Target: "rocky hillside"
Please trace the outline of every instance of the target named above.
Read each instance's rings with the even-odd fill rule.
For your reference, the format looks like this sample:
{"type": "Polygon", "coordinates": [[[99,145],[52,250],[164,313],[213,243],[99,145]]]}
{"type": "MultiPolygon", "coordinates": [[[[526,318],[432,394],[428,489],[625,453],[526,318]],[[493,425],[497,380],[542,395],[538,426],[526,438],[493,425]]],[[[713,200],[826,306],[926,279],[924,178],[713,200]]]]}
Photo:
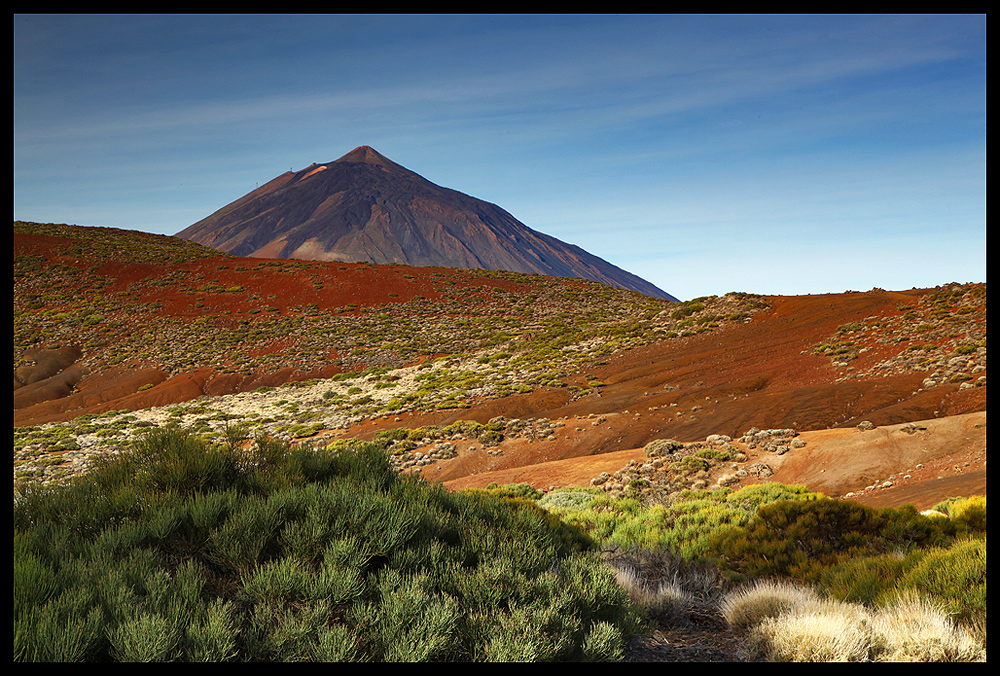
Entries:
{"type": "Polygon", "coordinates": [[[54,419],[125,405],[117,400],[135,394],[129,405],[153,405],[186,396],[173,393],[189,381],[198,382],[199,394],[226,394],[284,382],[374,368],[391,369],[447,355],[476,355],[492,364],[490,380],[504,393],[555,379],[565,365],[656,339],[680,322],[672,317],[673,303],[584,280],[493,271],[233,258],[172,238],[143,238],[142,256],[126,255],[137,235],[100,229],[15,224],[15,418],[26,422],[54,419]],[[113,383],[126,383],[131,390],[105,391],[113,383]]]}
{"type": "Polygon", "coordinates": [[[236,428],[320,445],[368,438],[390,444],[399,467],[457,486],[517,480],[545,489],[553,485],[602,485],[608,490],[660,491],[768,479],[792,483],[799,477],[843,495],[933,467],[965,464],[964,477],[980,472],[985,491],[986,291],[983,283],[894,292],[877,289],[820,296],[762,297],[740,292],[676,303],[587,281],[504,272],[232,257],[174,238],[97,228],[15,223],[14,365],[15,481],[58,480],[73,474],[150,426],[176,423],[219,435],[236,428]],[[747,437],[752,429],[784,431],[781,454],[747,437]],[[667,438],[679,444],[670,455],[647,453],[647,445],[667,438]]]}

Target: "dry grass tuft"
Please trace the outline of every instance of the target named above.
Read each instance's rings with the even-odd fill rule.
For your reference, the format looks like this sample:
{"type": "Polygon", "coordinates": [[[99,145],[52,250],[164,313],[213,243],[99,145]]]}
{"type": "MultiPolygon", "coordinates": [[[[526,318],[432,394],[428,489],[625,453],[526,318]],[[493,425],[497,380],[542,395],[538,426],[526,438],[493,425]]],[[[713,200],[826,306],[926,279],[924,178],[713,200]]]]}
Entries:
{"type": "Polygon", "coordinates": [[[789,582],[768,579],[756,581],[732,592],[723,597],[720,606],[723,617],[734,631],[745,631],[767,619],[774,618],[794,608],[819,602],[819,596],[810,588],[789,582]]]}
{"type": "Polygon", "coordinates": [[[605,553],[606,561],[614,573],[619,584],[629,596],[647,615],[665,626],[677,626],[690,624],[691,614],[707,608],[714,608],[725,584],[715,566],[691,562],[668,548],[653,550],[634,548],[605,553]]]}
{"type": "Polygon", "coordinates": [[[872,627],[878,650],[877,660],[881,661],[908,662],[948,662],[985,661],[985,649],[970,632],[955,624],[941,605],[910,592],[901,596],[875,614],[872,627]]]}
{"type": "Polygon", "coordinates": [[[687,621],[687,607],[692,601],[692,595],[681,587],[675,580],[664,581],[655,586],[650,586],[634,569],[615,569],[615,575],[619,584],[626,592],[632,601],[637,605],[649,616],[668,626],[682,624],[687,621]]]}
{"type": "Polygon", "coordinates": [[[751,657],[780,662],[844,662],[867,661],[870,655],[871,639],[868,614],[862,606],[816,599],[800,606],[796,606],[777,616],[766,618],[749,631],[748,650],[751,657]]]}
{"type": "Polygon", "coordinates": [[[821,598],[810,588],[783,581],[759,581],[726,595],[719,606],[731,628],[747,634],[747,654],[748,658],[779,662],[843,662],[866,661],[893,662],[955,662],[986,661],[985,645],[974,633],[955,624],[942,606],[913,593],[902,594],[889,604],[877,610],[871,610],[862,605],[821,598]]]}

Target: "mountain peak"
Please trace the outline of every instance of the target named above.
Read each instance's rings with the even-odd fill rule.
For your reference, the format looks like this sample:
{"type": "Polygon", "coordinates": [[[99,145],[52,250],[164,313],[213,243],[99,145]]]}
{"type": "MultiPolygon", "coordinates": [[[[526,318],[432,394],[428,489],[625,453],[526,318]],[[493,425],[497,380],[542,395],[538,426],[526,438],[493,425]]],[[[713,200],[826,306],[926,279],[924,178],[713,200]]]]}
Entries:
{"type": "Polygon", "coordinates": [[[347,261],[367,260],[375,263],[477,268],[583,278],[671,300],[677,300],[648,282],[577,247],[529,228],[498,206],[437,185],[382,155],[369,146],[363,144],[335,161],[283,175],[178,233],[179,237],[201,243],[236,256],[347,261]]]}
{"type": "Polygon", "coordinates": [[[396,164],[366,144],[358,147],[336,160],[336,162],[344,162],[374,164],[379,165],[397,166],[396,164]]]}

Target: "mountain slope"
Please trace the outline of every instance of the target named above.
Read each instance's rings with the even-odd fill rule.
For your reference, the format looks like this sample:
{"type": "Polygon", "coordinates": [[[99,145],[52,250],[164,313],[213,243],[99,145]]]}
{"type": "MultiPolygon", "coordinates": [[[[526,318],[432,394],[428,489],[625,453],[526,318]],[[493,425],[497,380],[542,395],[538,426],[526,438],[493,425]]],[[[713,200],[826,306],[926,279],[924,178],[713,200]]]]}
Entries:
{"type": "MultiPolygon", "coordinates": [[[[530,480],[536,487],[566,485],[647,460],[643,445],[665,437],[693,443],[715,433],[737,438],[753,427],[800,430],[807,445],[779,457],[770,452],[738,464],[747,472],[763,461],[783,483],[805,483],[831,495],[878,486],[870,500],[889,499],[884,479],[899,487],[927,475],[922,505],[971,490],[951,483],[969,478],[985,489],[985,419],[962,417],[986,410],[986,286],[953,284],[933,289],[780,297],[729,294],[678,304],[584,280],[485,270],[237,258],[182,239],[112,229],[14,222],[14,376],[15,475],[58,480],[86,467],[89,460],[154,425],[177,423],[221,433],[230,421],[242,421],[262,433],[323,443],[412,429],[507,421],[502,440],[451,439],[449,458],[422,465],[427,476],[450,485],[530,480]]],[[[411,452],[435,457],[439,437],[411,452]]]]}
{"type": "Polygon", "coordinates": [[[365,261],[381,264],[401,263],[417,266],[437,266],[497,270],[582,278],[668,300],[677,300],[656,286],[577,247],[527,227],[499,206],[438,185],[382,156],[369,146],[361,146],[335,161],[285,173],[184,230],[176,235],[237,256],[352,262],[365,261]]]}

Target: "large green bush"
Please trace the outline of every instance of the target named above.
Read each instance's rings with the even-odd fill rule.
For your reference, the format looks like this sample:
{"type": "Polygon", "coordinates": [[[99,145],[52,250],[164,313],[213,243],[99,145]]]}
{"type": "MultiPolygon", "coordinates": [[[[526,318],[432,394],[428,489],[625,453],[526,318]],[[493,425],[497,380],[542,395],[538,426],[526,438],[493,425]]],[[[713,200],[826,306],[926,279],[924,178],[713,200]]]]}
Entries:
{"type": "Polygon", "coordinates": [[[747,523],[721,529],[712,535],[709,548],[722,567],[744,577],[787,577],[812,582],[827,568],[850,559],[948,544],[957,531],[950,519],[934,518],[922,515],[912,506],[876,509],[853,502],[824,498],[810,501],[782,501],[762,506],[747,523]]]}
{"type": "Polygon", "coordinates": [[[845,601],[877,606],[890,602],[902,592],[918,592],[941,603],[955,619],[971,624],[986,616],[986,582],[987,574],[985,538],[967,538],[963,537],[946,546],[917,549],[904,553],[896,551],[878,555],[850,558],[822,571],[817,580],[817,587],[832,597],[845,601]]]}
{"type": "Polygon", "coordinates": [[[640,614],[585,537],[527,498],[504,497],[490,491],[454,492],[393,471],[382,448],[358,443],[339,450],[293,448],[260,437],[244,452],[235,433],[225,444],[211,444],[181,429],[155,430],[127,453],[62,487],[28,489],[16,496],[14,508],[14,659],[76,661],[210,660],[221,661],[365,660],[370,661],[615,659],[642,624],[640,614]]]}
{"type": "Polygon", "coordinates": [[[587,500],[561,500],[559,491],[549,494],[542,503],[566,522],[584,531],[589,537],[603,545],[645,548],[651,550],[666,548],[687,559],[696,560],[708,556],[711,535],[725,526],[744,524],[755,515],[760,506],[784,500],[809,501],[824,497],[803,487],[772,483],[751,485],[735,490],[724,488],[715,490],[683,491],[674,495],[667,504],[644,505],[634,498],[613,498],[604,494],[593,495],[587,500]]]}

